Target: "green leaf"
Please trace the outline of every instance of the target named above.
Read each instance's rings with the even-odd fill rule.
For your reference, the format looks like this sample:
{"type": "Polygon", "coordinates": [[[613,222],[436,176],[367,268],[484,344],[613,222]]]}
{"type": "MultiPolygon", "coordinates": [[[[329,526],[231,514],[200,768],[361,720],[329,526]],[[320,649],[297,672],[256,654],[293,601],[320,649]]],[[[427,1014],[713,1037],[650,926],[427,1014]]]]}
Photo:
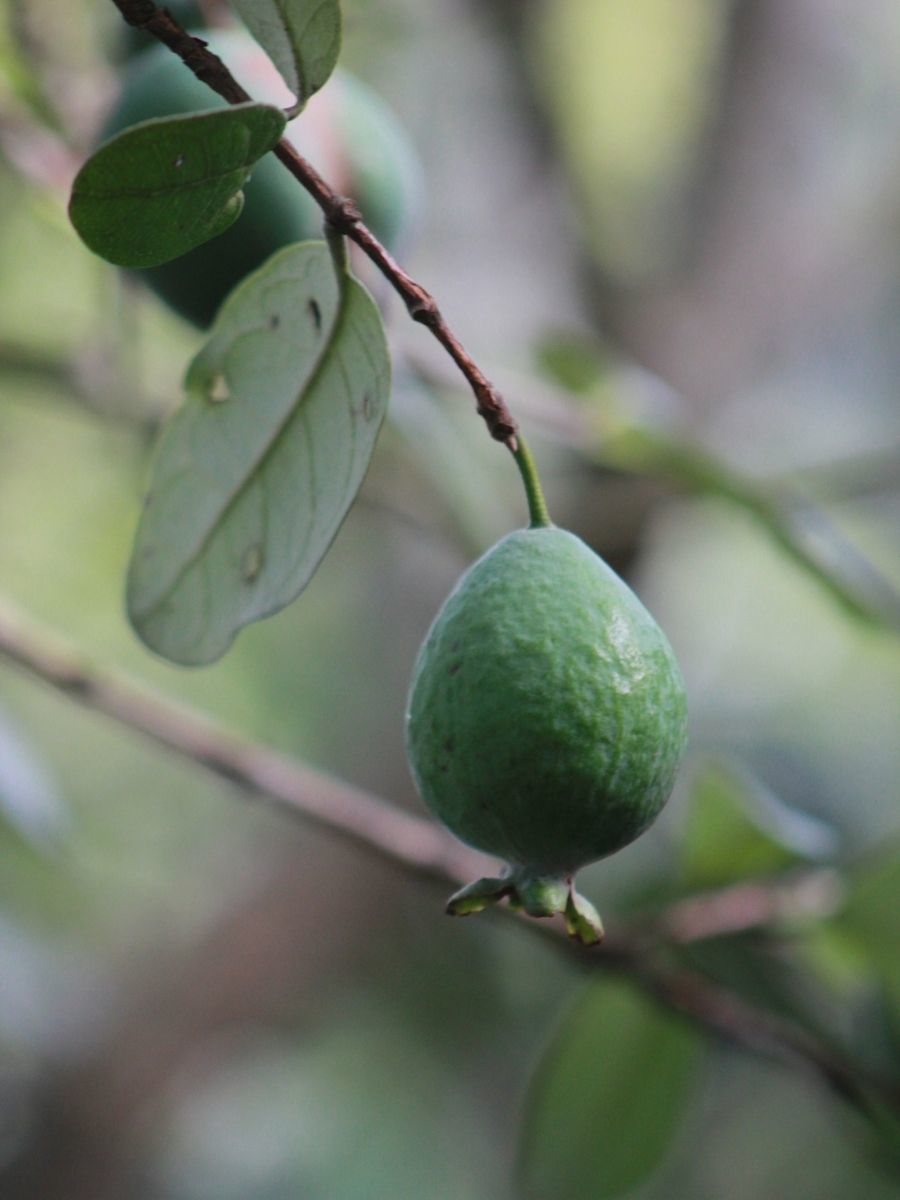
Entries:
{"type": "Polygon", "coordinates": [[[545,334],[533,349],[535,364],[540,373],[559,386],[577,396],[591,397],[603,383],[604,375],[610,369],[598,348],[595,338],[560,330],[554,330],[545,334]]]}
{"type": "Polygon", "coordinates": [[[255,39],[270,57],[298,102],[298,109],[327,81],[337,63],[341,42],[341,10],[338,0],[231,0],[232,4],[255,39]]]}
{"type": "Polygon", "coordinates": [[[45,765],[0,709],[0,825],[10,825],[19,836],[35,849],[46,851],[57,841],[68,826],[68,816],[61,796],[45,765]]]}
{"type": "Polygon", "coordinates": [[[74,184],[68,213],[73,225],[88,248],[114,264],[137,268],[155,266],[177,257],[223,232],[238,218],[243,205],[242,187],[249,177],[251,166],[276,145],[287,123],[279,108],[252,102],[209,112],[149,120],[124,131],[101,146],[79,171],[74,184]]]}
{"type": "Polygon", "coordinates": [[[333,539],[363,479],[388,402],[390,365],[380,313],[365,289],[349,275],[337,276],[326,244],[310,241],[281,250],[230,294],[220,312],[209,339],[190,366],[186,378],[187,401],[162,437],[130,565],[127,594],[129,616],[142,639],[161,655],[181,664],[204,664],[219,658],[242,626],[285,607],[308,582],[333,539]]]}
{"type": "Polygon", "coordinates": [[[520,1151],[520,1170],[526,1194],[536,1200],[563,1196],[570,1200],[608,1200],[636,1186],[660,1164],[683,1118],[692,1096],[701,1041],[694,1031],[621,983],[605,981],[590,987],[546,1055],[531,1085],[520,1151]]]}
{"type": "Polygon", "coordinates": [[[888,854],[858,863],[849,879],[845,906],[831,925],[862,958],[869,969],[879,977],[896,1004],[900,1004],[900,896],[900,855],[894,842],[888,854]]]}
{"type": "Polygon", "coordinates": [[[821,859],[835,852],[836,838],[833,830],[823,822],[784,804],[762,787],[726,764],[710,761],[696,776],[691,795],[683,835],[681,854],[681,881],[687,889],[721,886],[743,879],[770,874],[801,862],[821,859]]]}

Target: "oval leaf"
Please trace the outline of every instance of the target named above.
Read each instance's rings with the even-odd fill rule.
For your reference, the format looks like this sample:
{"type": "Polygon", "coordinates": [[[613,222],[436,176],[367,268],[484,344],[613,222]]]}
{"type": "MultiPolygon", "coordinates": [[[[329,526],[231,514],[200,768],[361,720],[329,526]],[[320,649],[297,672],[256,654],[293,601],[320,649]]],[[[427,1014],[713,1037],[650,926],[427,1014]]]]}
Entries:
{"type": "Polygon", "coordinates": [[[149,120],[124,131],[101,146],[80,170],[74,182],[69,211],[73,226],[89,249],[116,265],[139,268],[158,265],[179,256],[223,232],[239,216],[243,203],[242,188],[254,163],[277,144],[286,124],[284,114],[274,106],[249,103],[209,112],[149,120]]]}
{"type": "Polygon", "coordinates": [[[364,288],[348,275],[339,282],[326,244],[312,241],[281,250],[233,292],[221,310],[209,340],[188,368],[187,401],[163,435],[135,545],[128,578],[128,611],[137,632],[153,650],[180,664],[205,664],[221,656],[241,626],[281,609],[303,589],[330,545],[362,482],[388,402],[390,365],[380,312],[364,288]]]}
{"type": "Polygon", "coordinates": [[[338,0],[232,0],[232,4],[255,39],[270,57],[298,102],[299,109],[327,81],[337,63],[341,41],[341,12],[338,0]]]}
{"type": "Polygon", "coordinates": [[[623,984],[605,982],[590,987],[541,1063],[530,1089],[519,1160],[523,1184],[529,1198],[565,1197],[569,1200],[607,1200],[633,1188],[659,1165],[689,1105],[695,1079],[700,1039],[696,1032],[623,984]]]}
{"type": "Polygon", "coordinates": [[[681,883],[687,891],[726,885],[739,880],[776,873],[800,862],[821,861],[834,855],[838,848],[837,836],[832,828],[813,816],[785,804],[759,782],[730,764],[710,760],[696,775],[685,821],[681,851],[681,883]]]}

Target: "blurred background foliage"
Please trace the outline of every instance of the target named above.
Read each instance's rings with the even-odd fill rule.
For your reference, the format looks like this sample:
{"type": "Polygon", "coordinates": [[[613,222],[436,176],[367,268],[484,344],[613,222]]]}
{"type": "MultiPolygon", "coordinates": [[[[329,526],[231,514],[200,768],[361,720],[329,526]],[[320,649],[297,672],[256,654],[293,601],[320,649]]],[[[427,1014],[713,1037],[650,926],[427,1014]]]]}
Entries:
{"type": "MultiPolygon", "coordinates": [[[[900,336],[900,11],[894,0],[347,0],[344,59],[396,108],[420,150],[428,192],[418,237],[402,261],[435,292],[451,324],[505,392],[539,454],[551,511],[623,571],[668,632],[687,674],[693,748],[675,796],[655,830],[583,880],[613,929],[628,918],[662,931],[670,958],[811,1034],[896,1090],[900,1069],[900,620],[900,336]],[[703,892],[735,885],[747,904],[784,896],[761,924],[742,907],[709,927],[703,892]]],[[[444,921],[440,893],[261,807],[0,664],[0,1192],[11,1200],[233,1200],[530,1197],[753,1200],[775,1196],[878,1200],[897,1195],[898,1123],[879,1098],[864,1119],[807,1072],[721,1045],[601,970],[590,984],[573,964],[499,920],[444,921]]],[[[526,516],[511,462],[486,437],[446,362],[383,293],[397,365],[392,414],[361,497],[311,587],[289,611],[244,633],[222,663],[198,672],[176,670],[143,651],[122,617],[122,580],[156,425],[178,401],[180,374],[201,336],[82,248],[65,221],[67,187],[115,94],[124,38],[114,6],[101,0],[3,0],[0,10],[0,573],[3,600],[74,639],[87,655],[393,801],[417,808],[402,756],[402,715],[410,663],[434,610],[466,562],[526,516]]]]}

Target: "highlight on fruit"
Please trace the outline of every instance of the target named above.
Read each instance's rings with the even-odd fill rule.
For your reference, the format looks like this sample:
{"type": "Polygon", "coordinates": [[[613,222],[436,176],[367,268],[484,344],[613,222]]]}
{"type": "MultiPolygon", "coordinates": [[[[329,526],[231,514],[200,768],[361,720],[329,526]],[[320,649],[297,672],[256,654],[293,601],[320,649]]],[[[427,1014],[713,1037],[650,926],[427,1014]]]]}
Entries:
{"type": "Polygon", "coordinates": [[[628,845],[656,819],[671,791],[686,741],[686,698],[680,670],[664,633],[627,585],[579,537],[543,521],[504,537],[464,574],[437,614],[418,654],[410,688],[406,725],[407,754],[420,795],[427,806],[460,840],[503,859],[503,873],[476,881],[449,899],[448,912],[463,916],[503,899],[537,918],[562,912],[569,934],[588,945],[602,940],[602,925],[595,909],[574,887],[575,871],[628,845]]]}

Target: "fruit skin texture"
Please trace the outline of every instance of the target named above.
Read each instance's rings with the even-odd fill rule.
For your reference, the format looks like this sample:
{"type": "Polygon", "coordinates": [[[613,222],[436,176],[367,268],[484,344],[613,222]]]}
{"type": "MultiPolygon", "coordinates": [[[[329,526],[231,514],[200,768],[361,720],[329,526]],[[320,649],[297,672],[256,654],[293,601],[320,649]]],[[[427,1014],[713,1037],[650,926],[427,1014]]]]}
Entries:
{"type": "MultiPolygon", "coordinates": [[[[424,803],[462,840],[510,863],[505,892],[543,916],[541,899],[529,906],[528,891],[536,881],[567,882],[577,868],[608,855],[633,841],[657,816],[670,793],[686,741],[686,700],[681,674],[664,633],[625,583],[575,535],[551,526],[518,531],[505,537],[465,573],[436,616],[415,663],[407,713],[407,754],[424,803]]],[[[475,886],[478,898],[491,893],[475,886]]],[[[562,910],[555,899],[548,910],[562,910]]]]}
{"type": "MultiPolygon", "coordinates": [[[[408,139],[393,114],[364,83],[339,70],[309,102],[303,113],[289,124],[286,136],[339,193],[351,196],[358,204],[366,222],[388,247],[396,250],[414,226],[421,193],[420,167],[408,139]]],[[[210,325],[222,301],[232,288],[276,251],[293,242],[322,237],[322,212],[271,153],[257,163],[246,186],[242,215],[222,234],[178,259],[137,273],[177,313],[202,329],[210,325]]],[[[125,70],[122,90],[101,131],[101,141],[147,119],[224,107],[226,103],[193,75],[167,48],[157,43],[133,58],[125,70]]],[[[245,31],[204,31],[203,36],[255,98],[286,106],[293,101],[268,57],[245,31]]]]}

